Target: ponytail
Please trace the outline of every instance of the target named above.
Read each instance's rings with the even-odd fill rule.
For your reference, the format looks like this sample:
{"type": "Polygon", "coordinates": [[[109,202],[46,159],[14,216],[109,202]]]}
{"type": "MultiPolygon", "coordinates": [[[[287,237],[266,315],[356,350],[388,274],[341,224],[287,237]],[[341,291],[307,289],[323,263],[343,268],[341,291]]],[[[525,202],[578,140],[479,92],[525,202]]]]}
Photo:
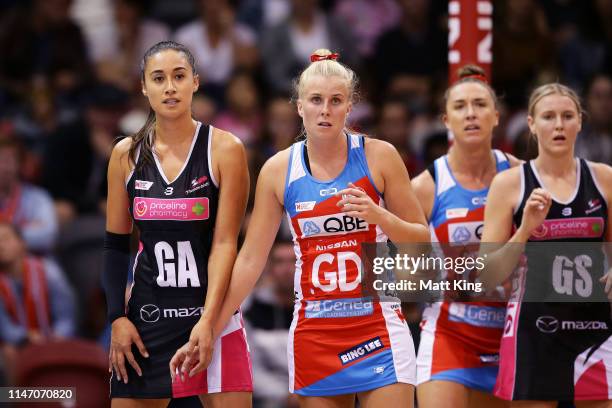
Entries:
{"type": "Polygon", "coordinates": [[[153,162],[154,129],[155,127],[155,113],[150,107],[148,116],[145,123],[140,130],[131,136],[132,140],[129,150],[129,159],[135,167],[137,166],[136,159],[136,152],[140,149],[139,157],[142,157],[141,165],[153,162]]]}

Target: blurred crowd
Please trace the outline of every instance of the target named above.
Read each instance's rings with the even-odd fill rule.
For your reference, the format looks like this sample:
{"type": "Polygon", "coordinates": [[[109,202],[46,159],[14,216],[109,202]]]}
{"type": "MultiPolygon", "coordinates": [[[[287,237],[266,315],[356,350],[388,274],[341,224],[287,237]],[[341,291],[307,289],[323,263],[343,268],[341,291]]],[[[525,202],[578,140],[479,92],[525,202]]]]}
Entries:
{"type": "MultiPolygon", "coordinates": [[[[140,61],[146,49],[160,40],[173,39],[192,49],[202,85],[193,100],[193,116],[198,120],[231,131],[246,144],[253,186],[260,167],[270,156],[292,144],[303,130],[292,99],[292,81],[308,63],[312,49],[327,48],[339,53],[341,61],[355,70],[360,78],[359,97],[349,117],[349,128],[393,143],[401,154],[412,178],[448,149],[448,135],[441,119],[443,94],[448,84],[447,2],[428,0],[177,0],[0,0],[0,346],[3,371],[0,385],[11,382],[11,362],[21,345],[68,337],[98,339],[103,347],[109,342],[100,279],[106,191],[106,167],[114,142],[140,129],[150,109],[140,87],[140,61]]],[[[577,156],[612,164],[612,0],[515,0],[494,2],[492,85],[500,96],[500,124],[495,132],[493,145],[526,160],[537,153],[526,124],[526,97],[537,84],[559,80],[581,93],[587,111],[577,145],[577,156]]],[[[293,252],[286,230],[273,249],[266,274],[245,307],[255,368],[255,397],[261,406],[283,405],[288,400],[286,358],[282,352],[292,316],[293,252]]],[[[419,313],[408,313],[417,322],[419,313]]]]}

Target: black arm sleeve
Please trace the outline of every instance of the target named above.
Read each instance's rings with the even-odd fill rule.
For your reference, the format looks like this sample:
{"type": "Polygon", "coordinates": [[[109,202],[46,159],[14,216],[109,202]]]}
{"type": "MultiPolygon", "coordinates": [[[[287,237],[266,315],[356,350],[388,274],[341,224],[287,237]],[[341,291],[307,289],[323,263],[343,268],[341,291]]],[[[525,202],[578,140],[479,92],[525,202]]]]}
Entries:
{"type": "Polygon", "coordinates": [[[126,315],[125,310],[125,292],[127,281],[127,275],[129,267],[130,243],[130,234],[116,234],[107,231],[105,236],[104,245],[104,261],[102,277],[103,287],[106,295],[108,316],[109,322],[111,323],[118,318],[126,315]]]}

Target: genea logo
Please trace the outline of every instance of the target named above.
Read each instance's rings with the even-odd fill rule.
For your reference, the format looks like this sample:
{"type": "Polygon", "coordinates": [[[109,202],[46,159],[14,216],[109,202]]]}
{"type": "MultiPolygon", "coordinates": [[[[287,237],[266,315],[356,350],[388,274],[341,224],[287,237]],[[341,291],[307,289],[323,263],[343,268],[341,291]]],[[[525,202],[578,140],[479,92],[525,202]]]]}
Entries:
{"type": "Polygon", "coordinates": [[[302,238],[320,236],[325,236],[368,231],[369,227],[368,223],[364,220],[348,216],[342,213],[338,213],[324,216],[297,219],[302,233],[302,238]]]}

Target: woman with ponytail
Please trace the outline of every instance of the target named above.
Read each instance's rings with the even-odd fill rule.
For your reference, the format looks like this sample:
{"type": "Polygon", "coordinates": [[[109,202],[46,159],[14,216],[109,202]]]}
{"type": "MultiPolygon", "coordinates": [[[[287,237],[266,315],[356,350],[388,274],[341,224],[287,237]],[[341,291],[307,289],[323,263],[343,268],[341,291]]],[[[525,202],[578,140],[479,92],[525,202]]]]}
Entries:
{"type": "MultiPolygon", "coordinates": [[[[518,159],[491,148],[493,132],[498,123],[497,99],[480,66],[468,65],[460,68],[458,81],[449,87],[445,95],[444,123],[454,137],[454,142],[447,155],[437,159],[428,169],[414,179],[413,187],[429,221],[432,241],[444,245],[442,251],[458,244],[477,252],[484,218],[485,199],[492,179],[498,173],[518,164],[518,159]]],[[[419,407],[432,408],[445,406],[462,408],[475,407],[500,407],[506,404],[492,395],[498,370],[499,346],[504,324],[505,302],[483,302],[468,298],[459,302],[446,292],[444,300],[429,304],[423,314],[422,329],[417,361],[417,396],[419,407]]],[[[446,271],[448,281],[461,277],[453,271],[446,271]]]]}
{"type": "Polygon", "coordinates": [[[193,56],[184,45],[165,40],[153,46],[144,55],[141,66],[142,92],[148,98],[151,108],[147,121],[140,131],[115,145],[109,164],[107,215],[103,280],[112,330],[109,361],[112,407],[166,406],[171,398],[198,395],[206,406],[250,406],[252,386],[251,363],[240,314],[234,310],[216,343],[210,342],[216,317],[219,313],[237,251],[237,238],[246,207],[249,179],[244,148],[238,139],[229,133],[194,120],[191,113],[191,99],[199,84],[193,56]],[[207,371],[192,377],[171,379],[167,371],[169,361],[176,349],[192,338],[196,332],[201,349],[211,353],[212,363],[207,371]],[[127,303],[125,299],[126,278],[129,267],[129,238],[134,224],[139,232],[139,247],[132,270],[133,282],[127,303]]]}
{"type": "MultiPolygon", "coordinates": [[[[235,263],[229,288],[213,334],[217,336],[234,311],[252,289],[263,269],[284,213],[289,218],[297,261],[294,281],[295,301],[294,317],[288,340],[290,392],[297,394],[301,407],[353,407],[357,396],[362,407],[400,406],[411,407],[414,399],[415,367],[415,352],[410,332],[401,312],[399,303],[379,301],[362,295],[367,283],[361,281],[362,242],[423,242],[429,239],[424,217],[410,186],[408,174],[400,156],[391,144],[348,131],[345,124],[353,102],[356,80],[354,72],[337,61],[338,55],[327,50],[316,50],[311,57],[311,62],[296,82],[296,105],[305,130],[305,138],[267,160],[259,175],[254,208],[244,244],[235,263]]],[[[177,351],[171,362],[171,369],[195,373],[207,366],[209,358],[195,363],[194,347],[187,345],[177,351]]]]}

